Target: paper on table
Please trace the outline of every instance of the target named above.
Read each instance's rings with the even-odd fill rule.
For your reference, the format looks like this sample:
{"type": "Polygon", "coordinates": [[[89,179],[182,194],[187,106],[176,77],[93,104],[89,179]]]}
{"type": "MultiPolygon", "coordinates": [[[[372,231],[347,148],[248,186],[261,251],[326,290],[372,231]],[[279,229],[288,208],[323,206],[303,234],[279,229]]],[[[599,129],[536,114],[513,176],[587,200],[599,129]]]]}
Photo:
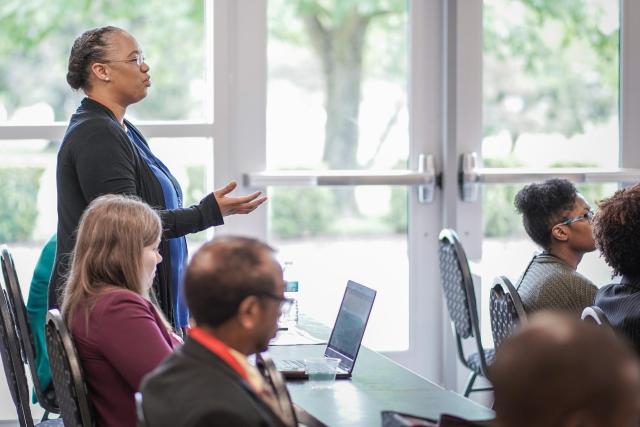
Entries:
{"type": "Polygon", "coordinates": [[[274,338],[270,341],[269,345],[275,346],[298,345],[307,345],[326,344],[328,341],[316,338],[304,331],[294,327],[287,330],[280,330],[274,338]]]}

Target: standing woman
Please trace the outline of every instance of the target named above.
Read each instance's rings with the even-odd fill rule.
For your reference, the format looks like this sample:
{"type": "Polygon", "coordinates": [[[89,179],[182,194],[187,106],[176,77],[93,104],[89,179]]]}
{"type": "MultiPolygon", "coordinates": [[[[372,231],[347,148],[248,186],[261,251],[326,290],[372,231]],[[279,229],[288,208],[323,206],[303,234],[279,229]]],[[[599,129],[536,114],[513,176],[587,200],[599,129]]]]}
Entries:
{"type": "Polygon", "coordinates": [[[49,289],[49,307],[59,305],[66,275],[69,268],[69,257],[75,242],[75,232],[82,214],[92,200],[103,194],[124,194],[135,195],[158,211],[162,220],[163,232],[159,250],[164,261],[158,267],[154,288],[161,308],[173,326],[184,327],[188,322],[188,313],[181,293],[181,282],[187,258],[186,234],[197,232],[222,223],[225,215],[250,213],[267,199],[258,192],[242,197],[232,197],[228,195],[236,186],[235,181],[208,195],[196,205],[184,208],[181,187],[164,164],[153,154],[139,130],[124,117],[127,107],[143,99],[151,83],[148,66],[135,38],[122,29],[109,26],[86,31],[73,43],[68,66],[67,81],[73,89],[82,90],[86,95],[71,119],[58,154],[57,165],[58,240],[55,265],[49,289]]]}

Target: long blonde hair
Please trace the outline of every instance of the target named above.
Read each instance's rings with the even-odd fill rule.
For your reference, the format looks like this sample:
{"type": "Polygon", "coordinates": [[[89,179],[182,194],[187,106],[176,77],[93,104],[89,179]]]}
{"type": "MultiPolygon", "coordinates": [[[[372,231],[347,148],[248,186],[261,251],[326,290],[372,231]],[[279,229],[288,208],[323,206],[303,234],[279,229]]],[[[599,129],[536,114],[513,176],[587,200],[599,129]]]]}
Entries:
{"type": "Polygon", "coordinates": [[[75,246],[71,256],[71,267],[63,295],[62,312],[67,324],[70,325],[77,309],[83,306],[88,324],[88,316],[99,295],[108,289],[121,288],[132,291],[148,299],[149,291],[141,281],[143,249],[155,243],[160,237],[162,230],[160,217],[150,206],[132,197],[116,195],[105,195],[94,200],[83,213],[79,224],[75,246]]]}

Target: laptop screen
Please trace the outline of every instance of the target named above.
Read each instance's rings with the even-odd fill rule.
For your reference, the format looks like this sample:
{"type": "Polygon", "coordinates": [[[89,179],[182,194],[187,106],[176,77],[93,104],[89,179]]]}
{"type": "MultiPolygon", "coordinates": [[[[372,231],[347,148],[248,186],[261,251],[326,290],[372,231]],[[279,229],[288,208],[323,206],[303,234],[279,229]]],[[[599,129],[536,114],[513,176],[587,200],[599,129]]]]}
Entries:
{"type": "Polygon", "coordinates": [[[326,356],[338,357],[342,359],[341,366],[351,367],[358,353],[376,294],[375,290],[371,289],[352,281],[349,281],[342,301],[332,333],[325,352],[326,356]]]}

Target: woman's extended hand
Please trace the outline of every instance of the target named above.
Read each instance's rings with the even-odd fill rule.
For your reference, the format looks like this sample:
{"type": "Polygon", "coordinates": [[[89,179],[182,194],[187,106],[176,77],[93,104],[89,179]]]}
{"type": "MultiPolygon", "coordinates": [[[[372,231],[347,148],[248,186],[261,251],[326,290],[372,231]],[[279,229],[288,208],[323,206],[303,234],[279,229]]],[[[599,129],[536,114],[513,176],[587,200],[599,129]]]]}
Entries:
{"type": "Polygon", "coordinates": [[[258,191],[246,196],[236,197],[231,197],[227,195],[237,187],[236,181],[232,181],[220,189],[213,192],[220,209],[222,216],[237,214],[247,214],[253,211],[268,198],[265,196],[260,197],[262,193],[258,191]]]}

